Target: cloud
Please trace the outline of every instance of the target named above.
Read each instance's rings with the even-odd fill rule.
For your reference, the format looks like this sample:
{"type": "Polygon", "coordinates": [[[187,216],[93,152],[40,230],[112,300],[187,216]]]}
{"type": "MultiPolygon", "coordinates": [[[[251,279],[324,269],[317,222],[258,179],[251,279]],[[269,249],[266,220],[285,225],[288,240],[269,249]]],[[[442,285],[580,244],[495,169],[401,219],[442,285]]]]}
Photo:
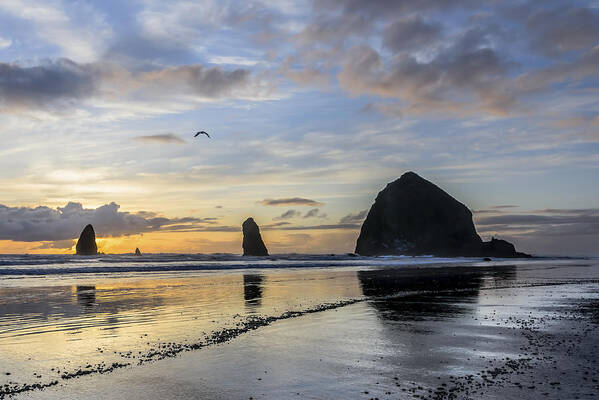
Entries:
{"type": "Polygon", "coordinates": [[[279,227],[287,225],[290,225],[290,222],[281,221],[283,222],[279,222],[270,224],[263,225],[262,228],[270,229],[279,227]]]}
{"type": "Polygon", "coordinates": [[[416,2],[404,1],[315,0],[310,18],[304,29],[291,40],[298,46],[292,57],[293,63],[283,62],[282,73],[294,82],[304,85],[327,86],[335,75],[340,87],[355,96],[369,95],[389,99],[383,102],[373,100],[369,108],[384,115],[393,117],[434,113],[448,115],[478,115],[482,113],[503,116],[528,113],[542,100],[531,95],[554,91],[555,84],[566,83],[572,88],[587,77],[597,76],[595,50],[599,40],[599,13],[595,7],[555,6],[555,2],[540,6],[533,2],[490,2],[429,0],[416,2]],[[449,8],[458,10],[461,15],[445,16],[449,8]],[[559,62],[546,59],[547,55],[560,58],[559,62]]]}
{"type": "Polygon", "coordinates": [[[236,56],[212,56],[208,61],[209,63],[216,64],[238,65],[249,66],[257,65],[258,61],[257,60],[249,59],[244,57],[236,56]]]}
{"type": "Polygon", "coordinates": [[[148,65],[184,64],[201,57],[211,63],[252,66],[260,62],[255,56],[262,51],[257,51],[252,45],[268,43],[275,40],[280,44],[285,39],[282,27],[290,17],[286,14],[291,10],[283,10],[292,2],[273,2],[253,1],[241,2],[233,0],[208,0],[197,2],[174,0],[167,4],[155,1],[144,1],[140,10],[130,17],[133,23],[122,29],[108,52],[107,57],[118,60],[129,65],[136,65],[142,68],[148,65]]]}
{"type": "Polygon", "coordinates": [[[503,212],[501,210],[491,209],[481,209],[479,210],[473,210],[473,213],[478,215],[481,214],[498,214],[503,212]]]}
{"type": "Polygon", "coordinates": [[[12,41],[13,40],[1,37],[0,38],[0,49],[3,49],[11,46],[12,45],[12,41]]]}
{"type": "Polygon", "coordinates": [[[0,240],[8,240],[29,242],[38,241],[59,241],[72,240],[78,238],[84,226],[91,223],[98,236],[116,236],[131,235],[160,230],[183,230],[191,228],[203,228],[208,229],[216,222],[216,218],[195,218],[191,217],[175,218],[168,218],[159,216],[154,213],[144,212],[134,213],[119,211],[120,206],[113,202],[94,209],[85,209],[80,203],[70,202],[64,207],[50,208],[45,206],[31,207],[8,207],[0,204],[0,240]]]}
{"type": "Polygon", "coordinates": [[[344,16],[336,16],[320,15],[315,18],[296,36],[296,40],[303,45],[308,45],[314,42],[322,42],[331,44],[337,46],[342,46],[344,42],[354,35],[366,35],[370,28],[370,22],[366,16],[358,14],[344,16]]]}
{"type": "Polygon", "coordinates": [[[296,210],[290,209],[280,215],[280,216],[273,218],[275,220],[284,220],[293,218],[298,217],[302,214],[296,210]]]}
{"type": "Polygon", "coordinates": [[[405,0],[375,0],[371,1],[353,0],[314,0],[314,8],[318,11],[340,12],[344,15],[350,15],[361,14],[370,17],[377,17],[394,18],[400,15],[404,15],[415,12],[420,12],[432,9],[437,10],[443,10],[449,8],[472,3],[470,0],[457,0],[453,1],[439,0],[423,0],[419,1],[405,0]]]}
{"type": "Polygon", "coordinates": [[[172,133],[168,133],[166,134],[162,134],[142,136],[132,138],[137,141],[153,143],[166,143],[181,144],[188,143],[184,139],[172,133]]]}
{"type": "Polygon", "coordinates": [[[513,241],[520,250],[537,254],[554,255],[597,255],[596,245],[599,241],[599,209],[593,208],[589,209],[550,209],[538,210],[523,214],[507,214],[476,218],[477,231],[482,235],[489,236],[499,236],[513,241]]]}
{"type": "Polygon", "coordinates": [[[418,49],[431,44],[434,41],[440,38],[441,29],[439,25],[434,24],[424,21],[419,15],[394,22],[386,27],[383,33],[383,44],[389,49],[396,52],[418,49]]]}
{"type": "Polygon", "coordinates": [[[485,209],[475,210],[472,212],[475,214],[503,214],[505,209],[517,208],[520,206],[512,205],[499,205],[495,206],[491,206],[489,209],[485,209]]]}
{"type": "Polygon", "coordinates": [[[477,219],[477,225],[523,225],[527,226],[548,225],[581,224],[586,224],[590,223],[599,225],[599,214],[584,214],[575,212],[573,213],[567,213],[570,215],[549,215],[527,214],[513,214],[484,217],[477,219]]]}
{"type": "Polygon", "coordinates": [[[108,62],[82,64],[63,58],[55,60],[45,60],[38,65],[25,67],[17,64],[0,63],[0,112],[50,108],[54,105],[58,109],[81,107],[86,100],[94,99],[107,100],[114,104],[115,98],[125,102],[131,101],[167,99],[171,102],[208,99],[213,100],[228,98],[249,98],[268,90],[260,80],[251,80],[250,70],[239,68],[228,70],[219,66],[207,67],[197,64],[132,72],[117,64],[108,62]]]}
{"type": "Polygon", "coordinates": [[[433,109],[437,111],[466,113],[485,111],[501,114],[513,107],[515,100],[510,93],[505,91],[502,83],[508,75],[510,64],[499,56],[494,49],[486,46],[486,36],[484,32],[474,29],[462,34],[454,44],[428,61],[420,60],[410,54],[402,55],[388,62],[374,49],[366,45],[357,46],[347,51],[338,78],[341,87],[355,95],[367,94],[397,99],[406,104],[401,108],[407,112],[426,113],[433,109]]]}
{"type": "Polygon", "coordinates": [[[50,103],[63,102],[70,102],[89,97],[97,91],[97,85],[101,72],[97,67],[91,64],[79,64],[67,59],[59,59],[54,61],[48,60],[37,66],[29,67],[22,67],[16,64],[0,63],[0,111],[21,108],[40,108],[50,103]]]}
{"type": "MultiPolygon", "coordinates": [[[[378,1],[366,2],[351,0],[334,1],[326,0],[315,0],[314,5],[314,14],[311,21],[300,35],[303,46],[298,57],[306,61],[304,71],[318,72],[318,76],[326,76],[326,71],[335,71],[340,87],[354,95],[371,95],[398,100],[394,107],[403,109],[403,113],[427,113],[431,111],[449,113],[478,113],[482,111],[503,115],[514,107],[515,99],[504,87],[513,62],[497,49],[498,29],[487,22],[464,24],[464,28],[445,30],[439,19],[422,17],[428,13],[432,18],[435,13],[450,8],[476,4],[476,2],[464,1],[449,2],[432,0],[420,2],[398,1],[378,1]],[[328,55],[323,51],[317,52],[324,46],[329,50],[328,55]],[[315,52],[322,55],[316,59],[311,55],[315,52]],[[390,50],[392,55],[385,54],[384,49],[390,50]],[[381,42],[383,49],[377,47],[381,42]]],[[[400,111],[394,111],[392,105],[380,106],[375,104],[372,108],[390,115],[399,115],[400,111]]],[[[294,73],[300,77],[301,71],[296,68],[294,73]]]]}
{"type": "Polygon", "coordinates": [[[238,68],[231,70],[226,70],[219,66],[207,68],[201,65],[187,65],[179,67],[171,67],[140,73],[134,77],[133,82],[139,86],[139,90],[155,94],[161,94],[163,91],[179,93],[187,93],[207,98],[216,98],[232,96],[238,90],[247,87],[249,83],[249,70],[238,68]]]}
{"type": "MultiPolygon", "coordinates": [[[[4,2],[0,7],[13,16],[34,24],[37,32],[63,49],[61,55],[88,61],[95,71],[109,69],[108,76],[93,77],[86,93],[70,89],[55,97],[55,101],[80,100],[93,97],[114,105],[125,100],[149,103],[179,100],[189,108],[199,100],[272,98],[273,85],[284,77],[300,85],[335,88],[335,76],[341,88],[353,95],[370,95],[388,99],[384,105],[374,100],[371,109],[393,116],[435,112],[478,114],[483,112],[501,115],[527,109],[520,103],[535,90],[550,90],[554,83],[596,75],[595,57],[564,58],[558,63],[536,59],[537,53],[563,55],[572,51],[588,54],[597,43],[599,14],[595,7],[556,6],[552,2],[539,6],[531,2],[478,2],[471,0],[446,1],[442,0],[406,1],[313,0],[312,7],[285,2],[283,6],[250,1],[240,5],[230,1],[207,1],[200,4],[180,0],[166,5],[154,1],[143,2],[123,24],[100,11],[106,8],[57,2],[49,6],[39,0],[4,2]],[[192,64],[199,59],[226,64],[227,68],[192,64]],[[521,52],[529,43],[514,43],[515,36],[521,41],[529,40],[532,51],[521,52]],[[75,57],[78,48],[95,56],[75,57]],[[265,40],[259,47],[253,38],[259,36],[265,40]],[[510,14],[504,9],[518,9],[510,14]],[[447,16],[454,9],[460,11],[447,16]]],[[[27,103],[32,106],[48,105],[48,101],[35,96],[27,103]]],[[[7,109],[12,100],[3,98],[0,107],[7,109]]],[[[11,40],[17,40],[19,35],[11,33],[11,40]]]]}
{"type": "Polygon", "coordinates": [[[549,209],[533,210],[532,212],[536,213],[551,214],[571,214],[594,215],[599,215],[599,208],[589,208],[585,209],[549,209]]]}
{"type": "Polygon", "coordinates": [[[564,53],[583,49],[599,44],[599,12],[591,8],[561,7],[548,10],[542,9],[536,11],[529,15],[526,21],[526,26],[530,35],[532,36],[532,45],[535,50],[538,50],[549,56],[556,57],[560,56],[564,53]]]}
{"type": "Polygon", "coordinates": [[[292,234],[287,234],[287,237],[292,240],[291,241],[296,243],[299,242],[304,242],[304,243],[312,240],[313,236],[309,234],[303,233],[294,233],[292,234]]]}
{"type": "Polygon", "coordinates": [[[281,230],[356,230],[360,229],[361,225],[357,224],[321,224],[323,225],[299,226],[286,226],[279,229],[281,230]]]}
{"type": "Polygon", "coordinates": [[[469,0],[446,1],[442,0],[408,1],[402,0],[392,1],[320,0],[314,0],[311,18],[301,33],[295,37],[303,46],[328,44],[333,47],[328,52],[335,59],[344,51],[344,45],[358,42],[362,39],[363,44],[373,42],[369,40],[374,36],[376,41],[381,41],[379,36],[381,26],[388,26],[383,32],[383,42],[392,49],[398,48],[401,40],[400,35],[404,33],[404,42],[407,47],[413,48],[419,44],[423,45],[428,42],[426,38],[433,39],[438,25],[423,21],[421,16],[427,12],[441,12],[447,9],[461,6],[473,2],[469,0]]]}
{"type": "Polygon", "coordinates": [[[329,73],[324,69],[311,66],[305,66],[301,65],[294,68],[294,63],[298,62],[297,57],[293,56],[289,56],[284,59],[279,68],[280,73],[299,85],[304,86],[312,85],[317,87],[328,88],[330,79],[329,73]]]}
{"type": "Polygon", "coordinates": [[[598,75],[596,66],[599,62],[599,46],[595,46],[587,51],[581,53],[581,55],[568,62],[560,63],[553,63],[543,68],[535,69],[525,72],[513,80],[510,84],[510,90],[517,95],[529,95],[535,93],[542,93],[547,91],[558,84],[566,82],[571,85],[574,82],[579,82],[589,77],[594,77],[598,75]]]}
{"type": "Polygon", "coordinates": [[[0,2],[0,11],[5,15],[10,15],[12,20],[20,21],[15,26],[24,26],[28,33],[33,33],[32,37],[28,38],[20,43],[31,41],[35,43],[36,52],[45,44],[48,44],[58,49],[60,55],[82,62],[91,62],[98,59],[106,44],[113,36],[112,28],[104,15],[87,2],[72,2],[37,0],[12,0],[0,2]]]}
{"type": "Polygon", "coordinates": [[[353,224],[362,223],[363,221],[366,217],[368,213],[367,209],[351,214],[353,213],[351,213],[341,218],[339,222],[342,224],[353,224]]]}
{"type": "Polygon", "coordinates": [[[43,242],[37,247],[34,249],[69,249],[76,245],[76,241],[71,239],[67,239],[65,240],[49,241],[43,242]]]}
{"type": "Polygon", "coordinates": [[[304,219],[309,218],[326,218],[327,216],[328,215],[324,213],[320,213],[318,208],[317,208],[307,211],[306,213],[303,217],[304,219]]]}
{"type": "Polygon", "coordinates": [[[171,226],[163,227],[162,231],[175,232],[236,232],[241,232],[241,226],[236,226],[218,225],[210,226],[178,225],[180,226],[175,225],[171,226]]]}
{"type": "Polygon", "coordinates": [[[555,127],[560,128],[585,127],[594,128],[594,126],[599,126],[599,114],[595,115],[572,115],[565,118],[557,120],[553,123],[555,127]]]}
{"type": "Polygon", "coordinates": [[[263,2],[248,2],[241,5],[228,1],[189,2],[178,1],[166,6],[157,2],[145,2],[130,16],[133,23],[122,26],[92,6],[67,7],[60,1],[55,8],[34,0],[26,2],[11,2],[1,5],[12,15],[40,26],[39,33],[47,32],[64,47],[62,55],[70,56],[80,46],[82,52],[101,56],[72,57],[76,61],[87,60],[90,64],[73,63],[83,74],[74,75],[57,60],[30,66],[7,64],[21,69],[20,75],[33,80],[34,68],[54,71],[64,78],[60,87],[40,73],[37,82],[29,87],[14,88],[22,82],[14,72],[0,82],[14,85],[0,90],[0,109],[44,108],[53,104],[62,110],[91,98],[96,100],[96,109],[115,107],[128,102],[133,114],[139,110],[133,104],[164,113],[193,108],[200,101],[231,99],[251,100],[273,98],[274,85],[285,79],[302,86],[311,85],[331,91],[338,87],[354,96],[369,95],[385,99],[372,99],[371,109],[390,116],[430,113],[474,114],[489,113],[496,115],[529,111],[525,104],[533,93],[551,90],[556,83],[574,83],[597,74],[594,47],[599,36],[599,13],[592,7],[554,7],[553,2],[540,7],[530,2],[518,2],[517,6],[468,0],[450,1],[440,0],[406,1],[313,0],[311,9],[297,5],[270,5],[263,2]],[[194,64],[199,59],[224,64],[227,68],[194,64]],[[560,61],[539,59],[538,53],[561,56],[560,61]],[[69,47],[67,33],[73,38],[83,38],[83,42],[69,47]],[[530,49],[513,41],[515,37],[530,41],[530,49]],[[92,29],[83,29],[77,18],[90,22],[92,29]],[[450,8],[459,10],[449,18],[446,13],[450,8]],[[159,103],[168,101],[170,111],[159,103]],[[100,40],[91,40],[96,32],[100,40]],[[506,9],[518,9],[507,14],[506,9]]]}
{"type": "Polygon", "coordinates": [[[259,203],[264,206],[287,206],[291,205],[302,206],[322,206],[325,204],[314,200],[296,197],[293,198],[268,199],[261,200],[259,203]]]}
{"type": "MultiPolygon", "coordinates": [[[[291,209],[276,217],[272,219],[277,220],[284,220],[299,217],[303,214],[295,210],[291,209]]],[[[327,215],[319,212],[321,211],[317,208],[313,208],[315,209],[308,210],[303,216],[304,219],[311,218],[326,218],[327,215]]]]}

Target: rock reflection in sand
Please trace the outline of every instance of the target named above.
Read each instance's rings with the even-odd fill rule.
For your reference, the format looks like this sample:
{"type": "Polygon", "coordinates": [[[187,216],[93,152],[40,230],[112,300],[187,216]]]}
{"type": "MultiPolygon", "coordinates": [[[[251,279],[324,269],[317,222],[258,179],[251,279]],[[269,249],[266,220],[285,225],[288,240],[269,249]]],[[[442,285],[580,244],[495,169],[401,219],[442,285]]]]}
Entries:
{"type": "Polygon", "coordinates": [[[95,304],[96,297],[95,296],[95,290],[96,290],[95,286],[90,286],[78,285],[77,287],[76,285],[77,300],[80,305],[82,305],[85,310],[91,310],[95,304]]]}
{"type": "Polygon", "coordinates": [[[437,320],[447,318],[455,317],[473,310],[468,304],[476,303],[481,288],[492,288],[508,286],[516,279],[516,267],[512,265],[489,267],[457,267],[449,269],[416,269],[390,270],[386,271],[374,270],[359,271],[358,276],[364,295],[376,299],[370,302],[380,315],[381,319],[411,321],[433,319],[437,320]],[[393,296],[388,298],[384,296],[393,296]]]}
{"type": "Polygon", "coordinates": [[[257,308],[261,305],[262,297],[262,285],[264,279],[262,275],[258,274],[243,274],[244,288],[244,299],[248,307],[253,308],[257,308]]]}

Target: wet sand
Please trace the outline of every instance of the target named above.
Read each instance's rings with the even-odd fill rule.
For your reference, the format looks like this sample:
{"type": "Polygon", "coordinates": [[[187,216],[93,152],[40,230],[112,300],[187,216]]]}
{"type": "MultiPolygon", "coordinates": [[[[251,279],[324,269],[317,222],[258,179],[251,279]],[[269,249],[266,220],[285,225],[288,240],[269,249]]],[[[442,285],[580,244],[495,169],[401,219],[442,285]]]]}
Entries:
{"type": "MultiPolygon", "coordinates": [[[[273,271],[242,278],[243,306],[251,312],[232,318],[236,325],[223,328],[219,325],[206,336],[192,331],[180,337],[163,329],[158,332],[172,340],[157,342],[112,354],[125,366],[106,374],[90,373],[71,379],[55,378],[57,384],[40,391],[36,390],[19,393],[15,398],[64,399],[92,398],[103,399],[152,398],[175,399],[200,398],[254,398],[367,399],[428,398],[432,399],[485,398],[511,399],[532,398],[596,398],[599,394],[597,378],[599,347],[599,268],[595,260],[508,264],[441,267],[302,271],[279,273],[273,271]],[[210,341],[220,329],[237,329],[210,341]]],[[[64,371],[92,370],[95,364],[56,367],[64,371]]],[[[129,345],[116,337],[114,347],[129,345]]],[[[33,373],[43,375],[41,367],[33,373]]]]}

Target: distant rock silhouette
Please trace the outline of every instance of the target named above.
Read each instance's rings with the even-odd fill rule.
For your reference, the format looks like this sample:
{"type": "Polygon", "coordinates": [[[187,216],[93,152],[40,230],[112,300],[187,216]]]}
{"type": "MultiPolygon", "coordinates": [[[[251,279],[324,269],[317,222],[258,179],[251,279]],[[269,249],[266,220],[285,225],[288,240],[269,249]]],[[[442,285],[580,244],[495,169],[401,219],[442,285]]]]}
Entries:
{"type": "Polygon", "coordinates": [[[135,254],[136,256],[140,256],[142,255],[139,249],[140,248],[136,248],[135,250],[135,254]]]}
{"type": "Polygon", "coordinates": [[[413,172],[407,172],[395,181],[388,184],[378,195],[363,224],[356,245],[355,253],[368,256],[381,255],[418,255],[520,257],[528,255],[516,252],[513,245],[503,240],[494,240],[484,243],[476,231],[472,219],[472,213],[466,206],[432,183],[422,178],[413,172]]]}
{"type": "Polygon", "coordinates": [[[491,241],[483,242],[482,247],[482,251],[483,255],[487,256],[496,257],[530,257],[530,255],[516,251],[515,246],[511,243],[507,241],[499,239],[492,238],[491,241]]]}
{"type": "Polygon", "coordinates": [[[258,225],[254,221],[251,217],[242,223],[243,241],[242,245],[244,253],[244,256],[268,256],[268,252],[266,247],[261,237],[258,225]]]}
{"type": "Polygon", "coordinates": [[[97,246],[95,240],[95,233],[92,225],[88,224],[83,230],[76,245],[76,255],[94,255],[98,254],[97,250],[97,246]]]}

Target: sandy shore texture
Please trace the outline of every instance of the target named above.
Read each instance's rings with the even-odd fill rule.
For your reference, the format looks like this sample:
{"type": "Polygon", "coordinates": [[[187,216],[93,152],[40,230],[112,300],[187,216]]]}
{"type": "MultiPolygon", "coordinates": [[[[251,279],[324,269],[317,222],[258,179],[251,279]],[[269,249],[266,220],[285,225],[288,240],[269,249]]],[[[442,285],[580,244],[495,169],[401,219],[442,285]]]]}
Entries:
{"type": "MultiPolygon", "coordinates": [[[[96,360],[89,360],[87,351],[66,362],[48,350],[30,361],[36,369],[27,369],[14,355],[12,364],[19,379],[30,373],[34,379],[19,382],[6,364],[1,367],[3,397],[30,399],[126,399],[137,398],[184,399],[504,399],[590,399],[599,397],[599,330],[599,265],[596,260],[539,260],[507,263],[417,267],[279,271],[263,271],[239,276],[233,273],[211,277],[212,290],[234,292],[240,283],[243,314],[234,308],[230,324],[205,325],[206,332],[174,332],[163,327],[170,319],[143,324],[132,318],[133,331],[114,332],[110,342],[91,335],[101,345],[96,360]],[[120,336],[145,331],[139,335],[145,346],[120,336]],[[29,386],[37,384],[50,383],[43,391],[29,386]]],[[[176,313],[190,303],[162,300],[159,307],[142,308],[139,312],[176,313]]],[[[216,319],[217,309],[194,310],[188,314],[180,313],[180,319],[196,321],[203,312],[216,319]]],[[[0,341],[0,352],[21,346],[16,339],[8,340],[6,334],[0,341]]],[[[168,278],[160,291],[183,290],[168,278]]],[[[186,288],[199,282],[206,286],[205,277],[187,277],[186,288]]],[[[89,341],[82,333],[81,346],[89,341]]],[[[145,287],[139,281],[128,286],[145,287]]],[[[101,303],[98,293],[92,304],[101,303]]],[[[230,303],[225,299],[218,308],[230,303]]],[[[190,322],[187,329],[196,329],[190,322]]]]}

